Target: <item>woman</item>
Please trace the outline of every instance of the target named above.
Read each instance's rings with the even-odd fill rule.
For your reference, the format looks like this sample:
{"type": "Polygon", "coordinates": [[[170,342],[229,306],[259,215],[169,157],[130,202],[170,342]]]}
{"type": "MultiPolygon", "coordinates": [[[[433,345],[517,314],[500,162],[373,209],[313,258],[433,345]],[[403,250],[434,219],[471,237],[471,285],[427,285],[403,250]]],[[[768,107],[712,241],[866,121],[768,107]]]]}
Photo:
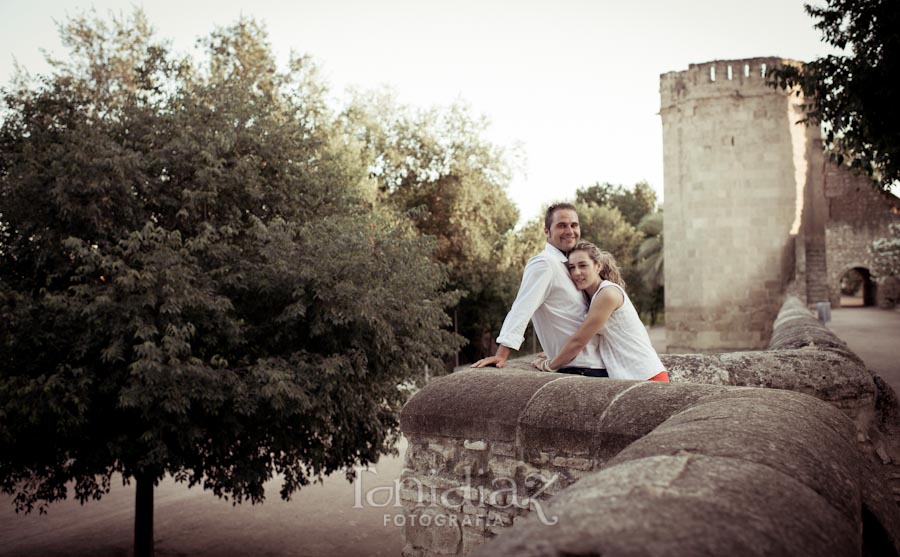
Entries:
{"type": "Polygon", "coordinates": [[[650,380],[668,382],[668,375],[650,342],[649,336],[634,307],[624,290],[625,285],[612,255],[587,242],[579,242],[568,255],[568,265],[570,276],[578,289],[583,291],[590,302],[590,307],[584,321],[579,329],[566,343],[558,355],[551,359],[539,358],[532,362],[532,366],[544,371],[556,371],[570,361],[597,335],[602,333],[600,341],[600,352],[610,377],[620,379],[650,380]]]}

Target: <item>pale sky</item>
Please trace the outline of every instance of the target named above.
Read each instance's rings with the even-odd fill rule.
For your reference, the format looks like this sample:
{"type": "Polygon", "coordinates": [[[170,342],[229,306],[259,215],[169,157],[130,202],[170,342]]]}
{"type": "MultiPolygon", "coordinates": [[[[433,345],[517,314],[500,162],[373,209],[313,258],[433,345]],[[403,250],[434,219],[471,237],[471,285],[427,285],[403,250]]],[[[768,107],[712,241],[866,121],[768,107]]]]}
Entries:
{"type": "Polygon", "coordinates": [[[14,58],[33,74],[47,71],[40,49],[62,55],[54,21],[93,7],[104,16],[110,11],[129,13],[133,4],[142,7],[161,38],[171,39],[176,52],[191,52],[196,38],[237,20],[242,14],[264,22],[279,61],[286,61],[290,49],[313,56],[336,97],[350,85],[369,89],[389,85],[404,103],[425,107],[463,100],[492,122],[487,137],[508,149],[518,144],[525,157],[508,190],[524,220],[535,217],[543,204],[573,197],[576,189],[599,181],[627,185],[646,180],[663,198],[662,135],[659,111],[659,75],[711,60],[774,56],[806,61],[831,53],[798,0],[631,0],[520,0],[516,2],[492,0],[332,0],[308,1],[247,0],[118,2],[111,0],[0,0],[0,83],[7,84],[12,75],[14,58]]]}

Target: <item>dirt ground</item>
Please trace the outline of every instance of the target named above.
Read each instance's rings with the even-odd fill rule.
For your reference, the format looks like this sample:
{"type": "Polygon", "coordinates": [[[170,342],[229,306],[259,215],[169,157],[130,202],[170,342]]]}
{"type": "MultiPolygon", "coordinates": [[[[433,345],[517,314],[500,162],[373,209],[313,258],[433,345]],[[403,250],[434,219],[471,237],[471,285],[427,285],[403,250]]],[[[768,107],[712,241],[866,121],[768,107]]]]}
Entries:
{"type": "MultiPolygon", "coordinates": [[[[340,472],[326,478],[323,484],[305,487],[287,503],[278,496],[278,479],[266,484],[267,502],[255,506],[248,503],[235,506],[197,487],[191,489],[168,478],[155,489],[155,533],[156,555],[161,557],[326,556],[364,555],[398,557],[402,546],[398,522],[403,516],[393,484],[402,470],[402,457],[384,457],[374,466],[360,474],[357,483],[350,484],[340,472]]],[[[120,481],[104,499],[80,505],[76,501],[68,500],[50,506],[46,515],[15,515],[10,496],[0,495],[0,555],[22,557],[125,557],[132,554],[134,485],[122,486],[120,481]]],[[[401,456],[407,445],[402,441],[399,447],[401,456]]]]}
{"type": "Polygon", "coordinates": [[[900,394],[900,309],[888,310],[872,307],[847,307],[832,310],[832,321],[826,324],[837,336],[847,343],[850,349],[864,361],[869,369],[882,377],[893,388],[896,393],[900,394]]]}
{"type": "MultiPolygon", "coordinates": [[[[277,496],[278,479],[267,484],[268,501],[260,505],[245,504],[236,506],[196,487],[191,490],[167,478],[157,489],[155,496],[155,533],[157,556],[231,557],[246,556],[341,556],[348,555],[397,556],[402,548],[399,529],[402,514],[393,485],[402,468],[402,457],[385,457],[352,485],[340,473],[326,478],[323,484],[306,487],[288,503],[277,496]]],[[[129,556],[131,552],[133,522],[134,486],[123,486],[119,483],[100,501],[89,502],[82,506],[72,499],[50,506],[47,515],[15,515],[9,496],[0,496],[0,555],[21,557],[68,556],[78,557],[129,556]]],[[[829,327],[862,358],[870,369],[882,376],[900,393],[900,310],[889,311],[863,307],[834,309],[829,327]]],[[[664,328],[656,327],[651,330],[651,338],[659,351],[664,351],[664,328]]]]}

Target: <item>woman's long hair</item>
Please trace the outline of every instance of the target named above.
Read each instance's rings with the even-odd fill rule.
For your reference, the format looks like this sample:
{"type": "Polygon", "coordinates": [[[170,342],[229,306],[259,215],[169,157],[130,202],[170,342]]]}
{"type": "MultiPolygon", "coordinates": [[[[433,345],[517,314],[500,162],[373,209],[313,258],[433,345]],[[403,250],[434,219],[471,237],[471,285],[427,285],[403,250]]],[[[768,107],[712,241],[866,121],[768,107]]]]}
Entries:
{"type": "Polygon", "coordinates": [[[600,266],[599,274],[601,279],[610,281],[620,286],[624,289],[627,285],[622,278],[621,273],[612,254],[606,251],[600,249],[592,243],[583,241],[576,244],[572,251],[582,251],[586,253],[592,261],[600,266]]]}

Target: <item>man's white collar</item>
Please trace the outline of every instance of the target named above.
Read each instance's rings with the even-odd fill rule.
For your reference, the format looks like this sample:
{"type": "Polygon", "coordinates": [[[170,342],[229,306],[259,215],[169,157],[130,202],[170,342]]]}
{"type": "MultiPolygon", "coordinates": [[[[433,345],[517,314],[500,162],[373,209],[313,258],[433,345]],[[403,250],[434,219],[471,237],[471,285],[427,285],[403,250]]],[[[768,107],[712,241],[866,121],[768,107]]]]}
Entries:
{"type": "Polygon", "coordinates": [[[547,242],[545,247],[545,251],[555,256],[559,261],[563,262],[567,262],[567,256],[559,249],[548,242],[547,242]]]}

